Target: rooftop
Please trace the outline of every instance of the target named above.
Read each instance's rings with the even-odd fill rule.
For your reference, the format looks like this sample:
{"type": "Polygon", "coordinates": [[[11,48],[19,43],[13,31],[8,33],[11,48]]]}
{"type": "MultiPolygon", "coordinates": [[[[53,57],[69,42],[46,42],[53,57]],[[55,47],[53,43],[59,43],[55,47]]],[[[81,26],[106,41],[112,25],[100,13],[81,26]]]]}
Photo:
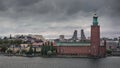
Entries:
{"type": "Polygon", "coordinates": [[[90,42],[56,42],[56,46],[90,46],[90,42]]]}

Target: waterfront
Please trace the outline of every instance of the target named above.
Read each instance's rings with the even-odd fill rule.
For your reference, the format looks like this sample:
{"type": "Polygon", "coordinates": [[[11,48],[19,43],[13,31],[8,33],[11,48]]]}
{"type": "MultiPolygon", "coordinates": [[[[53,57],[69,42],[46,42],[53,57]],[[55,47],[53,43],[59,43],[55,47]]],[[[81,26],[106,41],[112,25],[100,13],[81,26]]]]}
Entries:
{"type": "Polygon", "coordinates": [[[120,66],[120,57],[108,57],[99,59],[95,59],[81,58],[50,58],[34,57],[19,57],[13,56],[9,57],[5,56],[0,56],[0,68],[119,68],[120,66]]]}

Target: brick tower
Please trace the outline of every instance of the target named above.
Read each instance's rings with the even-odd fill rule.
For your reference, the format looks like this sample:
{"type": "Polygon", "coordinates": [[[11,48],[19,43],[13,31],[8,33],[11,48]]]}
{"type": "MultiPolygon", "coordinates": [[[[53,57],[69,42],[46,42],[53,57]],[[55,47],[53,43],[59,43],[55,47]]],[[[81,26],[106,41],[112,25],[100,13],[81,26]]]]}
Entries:
{"type": "Polygon", "coordinates": [[[98,17],[96,14],[94,14],[93,19],[93,23],[91,27],[91,56],[94,57],[99,57],[100,49],[100,26],[98,24],[98,19],[97,21],[98,17]]]}

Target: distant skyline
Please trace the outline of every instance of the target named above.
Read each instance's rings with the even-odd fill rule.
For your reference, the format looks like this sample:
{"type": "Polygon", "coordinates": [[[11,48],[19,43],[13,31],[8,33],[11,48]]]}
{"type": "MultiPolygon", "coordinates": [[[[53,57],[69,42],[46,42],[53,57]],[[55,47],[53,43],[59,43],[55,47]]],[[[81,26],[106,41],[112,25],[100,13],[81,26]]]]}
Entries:
{"type": "Polygon", "coordinates": [[[13,35],[20,34],[38,34],[42,35],[46,38],[58,38],[60,34],[61,35],[64,35],[68,37],[72,37],[74,30],[78,30],[78,37],[80,37],[80,30],[83,29],[84,29],[85,34],[88,38],[90,35],[90,27],[92,24],[92,18],[94,13],[98,13],[96,14],[100,17],[98,19],[99,24],[101,27],[101,37],[119,37],[120,35],[120,13],[120,0],[0,0],[0,36],[7,36],[11,34],[13,35]]]}

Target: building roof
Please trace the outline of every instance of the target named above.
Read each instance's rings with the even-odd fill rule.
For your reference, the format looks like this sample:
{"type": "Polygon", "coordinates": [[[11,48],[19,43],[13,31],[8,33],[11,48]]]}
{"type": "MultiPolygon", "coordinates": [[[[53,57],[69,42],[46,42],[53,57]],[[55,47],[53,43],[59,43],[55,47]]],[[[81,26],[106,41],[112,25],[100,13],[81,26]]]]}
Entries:
{"type": "Polygon", "coordinates": [[[90,42],[56,42],[56,46],[90,46],[90,42]]]}
{"type": "Polygon", "coordinates": [[[42,46],[44,44],[42,42],[38,43],[34,42],[36,43],[32,43],[33,46],[42,46]]]}
{"type": "Polygon", "coordinates": [[[31,37],[39,40],[40,38],[42,41],[46,41],[46,39],[41,35],[30,35],[32,34],[28,35],[31,37]]]}

